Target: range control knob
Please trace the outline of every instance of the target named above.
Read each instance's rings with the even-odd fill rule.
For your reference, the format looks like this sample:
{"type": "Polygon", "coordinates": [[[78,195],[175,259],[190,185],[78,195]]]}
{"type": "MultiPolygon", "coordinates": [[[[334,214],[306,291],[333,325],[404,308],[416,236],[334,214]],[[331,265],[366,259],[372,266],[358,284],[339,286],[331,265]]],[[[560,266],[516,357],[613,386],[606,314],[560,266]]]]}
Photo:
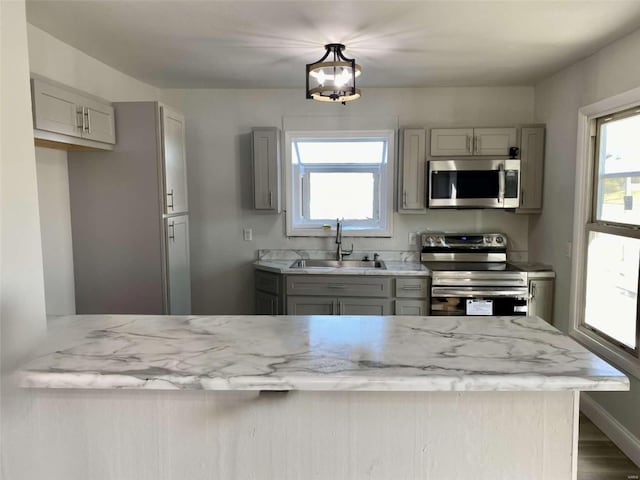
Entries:
{"type": "Polygon", "coordinates": [[[426,243],[430,244],[428,245],[433,245],[434,241],[433,237],[430,236],[426,238],[426,243]]]}
{"type": "Polygon", "coordinates": [[[503,244],[504,242],[504,238],[501,236],[496,236],[495,241],[499,244],[503,244]]]}

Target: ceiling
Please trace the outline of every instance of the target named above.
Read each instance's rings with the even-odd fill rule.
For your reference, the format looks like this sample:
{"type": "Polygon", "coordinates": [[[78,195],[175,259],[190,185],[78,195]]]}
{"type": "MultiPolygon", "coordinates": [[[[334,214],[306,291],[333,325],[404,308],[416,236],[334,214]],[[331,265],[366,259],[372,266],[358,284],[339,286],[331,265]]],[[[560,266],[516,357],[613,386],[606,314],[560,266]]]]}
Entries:
{"type": "Polygon", "coordinates": [[[640,1],[607,0],[603,1],[519,1],[343,1],[339,2],[302,0],[282,1],[121,1],[105,0],[43,1],[27,0],[27,16],[30,23],[107,64],[138,79],[162,88],[270,88],[299,87],[304,81],[305,64],[318,60],[324,53],[324,44],[334,42],[346,43],[345,55],[354,57],[362,67],[361,86],[380,87],[528,85],[598,50],[602,47],[640,27],[640,1]]]}

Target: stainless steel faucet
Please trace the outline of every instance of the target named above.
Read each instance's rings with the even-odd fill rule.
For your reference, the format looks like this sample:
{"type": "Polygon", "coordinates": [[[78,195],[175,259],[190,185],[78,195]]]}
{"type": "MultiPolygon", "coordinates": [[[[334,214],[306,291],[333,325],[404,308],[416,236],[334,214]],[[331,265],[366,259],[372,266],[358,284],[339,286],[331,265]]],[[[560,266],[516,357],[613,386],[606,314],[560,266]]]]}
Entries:
{"type": "Polygon", "coordinates": [[[351,246],[351,249],[345,252],[342,248],[342,224],[340,220],[336,218],[336,237],[335,242],[338,246],[337,247],[336,256],[336,260],[341,261],[343,260],[345,256],[351,255],[353,252],[353,242],[351,246]]]}

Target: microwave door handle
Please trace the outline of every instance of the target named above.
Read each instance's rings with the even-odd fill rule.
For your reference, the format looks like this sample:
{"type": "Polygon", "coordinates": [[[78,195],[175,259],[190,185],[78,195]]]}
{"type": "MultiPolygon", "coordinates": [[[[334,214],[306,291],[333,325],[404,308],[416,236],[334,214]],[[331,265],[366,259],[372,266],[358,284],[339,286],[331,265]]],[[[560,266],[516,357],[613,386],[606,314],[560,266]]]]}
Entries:
{"type": "Polygon", "coordinates": [[[499,203],[502,204],[504,203],[505,191],[506,176],[503,163],[499,167],[498,177],[499,181],[498,200],[499,203]]]}

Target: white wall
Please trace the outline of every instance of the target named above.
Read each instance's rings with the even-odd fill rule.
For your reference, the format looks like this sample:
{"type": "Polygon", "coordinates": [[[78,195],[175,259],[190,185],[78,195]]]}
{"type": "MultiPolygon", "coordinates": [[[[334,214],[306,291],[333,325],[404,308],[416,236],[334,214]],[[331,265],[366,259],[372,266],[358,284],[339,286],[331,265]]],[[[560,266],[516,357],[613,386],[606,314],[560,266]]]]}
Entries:
{"type": "Polygon", "coordinates": [[[38,196],[40,216],[46,308],[47,315],[68,315],[75,314],[75,303],[74,280],[68,174],[67,165],[67,155],[65,151],[47,148],[36,148],[36,159],[38,186],[38,196]]]}
{"type": "MultiPolygon", "coordinates": [[[[575,64],[540,82],[535,89],[536,120],[547,124],[546,154],[543,213],[538,217],[531,217],[529,242],[530,256],[553,265],[557,273],[555,310],[554,317],[559,327],[567,332],[569,324],[569,304],[571,260],[565,256],[566,243],[572,240],[578,108],[640,86],[640,31],[636,31],[584,60],[575,64]]],[[[640,382],[632,377],[631,393],[599,393],[590,395],[640,439],[640,416],[637,408],[640,403],[640,382]]]]}
{"type": "Polygon", "coordinates": [[[1,218],[0,239],[0,290],[1,294],[0,323],[2,379],[1,400],[2,476],[7,479],[12,478],[12,462],[20,455],[29,455],[22,440],[26,432],[22,427],[28,408],[22,400],[23,392],[15,388],[8,374],[46,330],[42,260],[35,163],[31,114],[25,9],[24,1],[0,1],[0,90],[1,94],[0,117],[0,214],[1,218]]]}
{"type": "MultiPolygon", "coordinates": [[[[331,249],[335,246],[332,239],[302,238],[287,238],[284,234],[284,215],[263,214],[252,209],[250,132],[253,126],[282,126],[284,116],[291,124],[290,117],[339,116],[357,118],[397,117],[399,126],[469,125],[486,126],[502,126],[533,121],[534,98],[532,87],[482,88],[365,89],[361,100],[345,106],[321,104],[304,99],[304,90],[166,90],[163,97],[186,115],[188,181],[191,218],[192,302],[194,314],[240,314],[253,312],[253,271],[251,265],[258,248],[310,248],[331,249]],[[253,228],[254,238],[250,243],[242,241],[242,228],[253,228]]],[[[484,231],[493,230],[506,232],[515,250],[528,250],[527,217],[505,212],[482,210],[469,211],[433,210],[424,215],[394,215],[394,238],[354,238],[356,250],[405,250],[417,248],[408,244],[408,233],[423,230],[484,231]]]]}
{"type": "MultiPolygon", "coordinates": [[[[69,210],[69,191],[66,152],[47,148],[36,148],[36,155],[42,236],[46,305],[47,314],[75,314],[75,304],[70,215],[69,210]]],[[[125,74],[91,57],[34,26],[27,24],[30,71],[111,101],[132,101],[159,100],[160,90],[125,74]]]]}

